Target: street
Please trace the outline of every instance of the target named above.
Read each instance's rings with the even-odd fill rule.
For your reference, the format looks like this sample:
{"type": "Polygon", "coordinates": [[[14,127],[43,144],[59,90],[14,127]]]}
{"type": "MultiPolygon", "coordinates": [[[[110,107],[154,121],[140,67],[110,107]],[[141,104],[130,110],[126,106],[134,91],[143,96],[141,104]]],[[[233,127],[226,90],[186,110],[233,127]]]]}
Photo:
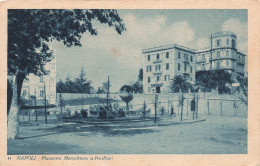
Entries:
{"type": "Polygon", "coordinates": [[[50,124],[45,125],[41,123],[37,126],[20,126],[20,140],[8,140],[8,154],[95,154],[243,154],[247,153],[247,118],[239,117],[203,116],[206,120],[201,122],[182,124],[177,124],[163,125],[165,121],[169,122],[171,119],[159,121],[158,125],[154,126],[153,121],[141,121],[137,120],[116,122],[95,121],[80,123],[65,123],[61,126],[55,122],[55,118],[50,116],[50,124]]]}

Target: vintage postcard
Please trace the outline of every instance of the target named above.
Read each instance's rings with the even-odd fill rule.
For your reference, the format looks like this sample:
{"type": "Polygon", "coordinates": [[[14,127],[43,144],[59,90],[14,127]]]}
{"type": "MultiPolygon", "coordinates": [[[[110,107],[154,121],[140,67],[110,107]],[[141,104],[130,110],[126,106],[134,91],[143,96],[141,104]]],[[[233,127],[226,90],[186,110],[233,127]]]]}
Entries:
{"type": "Polygon", "coordinates": [[[1,2],[1,134],[0,165],[69,165],[73,164],[84,165],[259,165],[260,136],[259,111],[259,29],[259,1],[241,1],[130,1],[11,1],[1,2]]]}

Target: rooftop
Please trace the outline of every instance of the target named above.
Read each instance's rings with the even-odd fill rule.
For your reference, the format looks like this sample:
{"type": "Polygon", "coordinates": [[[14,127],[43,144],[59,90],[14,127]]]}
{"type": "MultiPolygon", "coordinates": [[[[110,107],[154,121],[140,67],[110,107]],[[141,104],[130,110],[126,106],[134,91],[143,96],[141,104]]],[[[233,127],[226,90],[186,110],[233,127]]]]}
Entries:
{"type": "Polygon", "coordinates": [[[218,37],[225,36],[229,36],[234,35],[235,36],[237,35],[233,32],[229,31],[220,31],[222,32],[217,32],[212,34],[212,37],[218,37]]]}
{"type": "Polygon", "coordinates": [[[193,49],[183,46],[175,44],[169,44],[171,45],[166,45],[155,47],[144,49],[143,48],[143,53],[147,53],[161,50],[165,50],[175,48],[177,48],[188,51],[195,53],[196,51],[197,50],[193,49]]]}

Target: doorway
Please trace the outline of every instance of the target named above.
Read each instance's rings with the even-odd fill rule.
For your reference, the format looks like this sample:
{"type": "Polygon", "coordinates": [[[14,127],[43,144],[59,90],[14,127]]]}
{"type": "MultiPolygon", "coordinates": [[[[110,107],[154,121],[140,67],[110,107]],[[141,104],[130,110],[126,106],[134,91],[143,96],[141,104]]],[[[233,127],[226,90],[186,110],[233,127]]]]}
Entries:
{"type": "Polygon", "coordinates": [[[156,93],[160,93],[160,87],[156,87],[156,93]]]}

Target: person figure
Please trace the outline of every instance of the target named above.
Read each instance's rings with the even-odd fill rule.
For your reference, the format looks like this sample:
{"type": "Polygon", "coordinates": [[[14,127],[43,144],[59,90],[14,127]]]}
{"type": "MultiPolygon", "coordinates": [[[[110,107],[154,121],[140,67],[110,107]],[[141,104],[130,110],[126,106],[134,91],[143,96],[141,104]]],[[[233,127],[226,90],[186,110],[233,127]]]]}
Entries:
{"type": "Polygon", "coordinates": [[[171,116],[174,116],[174,108],[175,107],[171,106],[171,116]]]}

